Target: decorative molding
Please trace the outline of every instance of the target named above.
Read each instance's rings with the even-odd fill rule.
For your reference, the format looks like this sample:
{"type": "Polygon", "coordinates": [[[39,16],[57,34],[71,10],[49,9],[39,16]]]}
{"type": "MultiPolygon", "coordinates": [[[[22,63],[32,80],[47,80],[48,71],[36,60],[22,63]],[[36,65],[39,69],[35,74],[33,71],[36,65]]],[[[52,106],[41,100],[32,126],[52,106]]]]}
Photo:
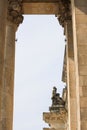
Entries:
{"type": "Polygon", "coordinates": [[[23,22],[22,9],[22,0],[8,0],[8,15],[7,19],[9,20],[18,26],[19,24],[23,22]]]}

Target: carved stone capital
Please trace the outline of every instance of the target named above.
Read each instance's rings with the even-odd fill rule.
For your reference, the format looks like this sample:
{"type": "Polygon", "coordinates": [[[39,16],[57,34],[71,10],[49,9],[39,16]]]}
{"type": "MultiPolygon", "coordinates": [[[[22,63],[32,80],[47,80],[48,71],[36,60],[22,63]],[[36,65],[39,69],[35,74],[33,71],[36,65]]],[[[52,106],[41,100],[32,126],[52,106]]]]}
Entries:
{"type": "Polygon", "coordinates": [[[7,19],[9,20],[18,26],[19,24],[23,22],[22,9],[22,0],[8,0],[8,15],[7,19]]]}
{"type": "Polygon", "coordinates": [[[56,15],[60,24],[60,26],[61,24],[63,28],[64,26],[67,21],[67,20],[71,20],[71,4],[70,0],[60,0],[59,3],[59,10],[58,15],[56,15]]]}

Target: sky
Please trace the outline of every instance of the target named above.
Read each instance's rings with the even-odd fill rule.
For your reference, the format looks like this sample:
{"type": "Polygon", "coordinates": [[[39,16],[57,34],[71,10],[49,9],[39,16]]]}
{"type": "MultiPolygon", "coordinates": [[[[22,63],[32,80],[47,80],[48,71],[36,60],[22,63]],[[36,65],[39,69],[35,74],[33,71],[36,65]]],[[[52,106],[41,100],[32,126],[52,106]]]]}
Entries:
{"type": "Polygon", "coordinates": [[[15,75],[14,96],[14,117],[13,130],[41,130],[45,127],[49,127],[48,126],[43,120],[43,112],[48,112],[49,110],[49,106],[51,106],[51,102],[52,90],[53,86],[56,86],[59,93],[62,93],[62,90],[65,86],[61,79],[62,79],[63,60],[64,56],[65,40],[63,28],[59,25],[57,18],[53,15],[26,15],[25,14],[23,23],[19,26],[16,36],[17,41],[15,42],[16,46],[15,67],[15,75]]]}

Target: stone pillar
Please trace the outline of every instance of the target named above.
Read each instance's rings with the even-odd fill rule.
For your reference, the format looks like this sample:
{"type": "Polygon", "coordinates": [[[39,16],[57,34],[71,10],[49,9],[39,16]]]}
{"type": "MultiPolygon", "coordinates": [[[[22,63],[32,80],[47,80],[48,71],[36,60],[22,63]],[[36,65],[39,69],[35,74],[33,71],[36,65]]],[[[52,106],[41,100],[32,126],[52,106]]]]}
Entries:
{"type": "Polygon", "coordinates": [[[66,53],[67,65],[67,83],[68,99],[68,130],[76,130],[76,83],[75,79],[76,81],[75,68],[74,54],[73,41],[73,36],[72,23],[71,16],[72,18],[71,13],[71,4],[70,0],[64,1],[60,0],[61,2],[60,7],[60,11],[57,17],[58,17],[58,18],[60,25],[62,25],[63,28],[64,26],[64,34],[66,35],[67,39],[66,51],[67,55],[66,53]]]}
{"type": "Polygon", "coordinates": [[[1,119],[2,105],[2,94],[3,82],[3,78],[4,64],[4,56],[5,42],[5,38],[6,24],[7,9],[7,0],[0,0],[0,130],[1,130],[2,118],[1,119]]]}
{"type": "Polygon", "coordinates": [[[5,57],[4,62],[5,60],[4,71],[4,88],[3,92],[4,90],[3,101],[3,112],[2,117],[4,121],[5,119],[6,124],[5,125],[5,130],[12,130],[13,110],[13,104],[14,88],[14,73],[15,57],[15,35],[16,27],[18,27],[14,24],[10,22],[7,22],[6,31],[6,40],[5,53],[5,57]]]}
{"type": "Polygon", "coordinates": [[[13,108],[14,104],[13,106],[14,89],[14,74],[15,58],[15,35],[17,28],[20,23],[22,23],[23,19],[23,16],[21,14],[21,10],[22,10],[21,6],[21,2],[15,1],[13,1],[9,0],[8,7],[8,13],[6,27],[6,31],[5,48],[4,65],[4,86],[2,90],[3,95],[2,96],[2,111],[1,115],[3,124],[2,125],[1,129],[0,130],[12,130],[13,124],[13,108]]]}
{"type": "Polygon", "coordinates": [[[71,0],[72,6],[72,15],[73,27],[73,31],[74,47],[75,63],[76,80],[76,90],[77,112],[77,130],[86,130],[87,128],[87,1],[85,0],[71,0]]]}
{"type": "Polygon", "coordinates": [[[75,68],[74,53],[73,39],[72,24],[72,20],[67,20],[66,29],[67,45],[67,80],[68,96],[68,129],[71,130],[76,130],[76,122],[77,124],[76,119],[76,113],[77,115],[76,110],[77,110],[76,105],[76,83],[75,68]]]}

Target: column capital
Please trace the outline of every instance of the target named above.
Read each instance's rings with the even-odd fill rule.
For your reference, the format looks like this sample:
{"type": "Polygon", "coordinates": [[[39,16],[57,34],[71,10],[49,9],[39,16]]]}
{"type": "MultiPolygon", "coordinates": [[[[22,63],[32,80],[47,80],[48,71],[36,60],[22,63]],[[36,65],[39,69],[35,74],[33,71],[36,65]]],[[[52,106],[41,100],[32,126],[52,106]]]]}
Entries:
{"type": "Polygon", "coordinates": [[[60,24],[60,26],[61,24],[63,28],[65,25],[66,22],[67,24],[67,20],[71,20],[71,4],[70,0],[65,1],[67,0],[60,0],[59,3],[59,11],[57,15],[56,15],[60,24]]]}
{"type": "Polygon", "coordinates": [[[12,23],[17,25],[17,26],[21,23],[23,22],[22,9],[22,0],[8,0],[8,16],[7,17],[8,21],[12,22],[12,23]]]}

